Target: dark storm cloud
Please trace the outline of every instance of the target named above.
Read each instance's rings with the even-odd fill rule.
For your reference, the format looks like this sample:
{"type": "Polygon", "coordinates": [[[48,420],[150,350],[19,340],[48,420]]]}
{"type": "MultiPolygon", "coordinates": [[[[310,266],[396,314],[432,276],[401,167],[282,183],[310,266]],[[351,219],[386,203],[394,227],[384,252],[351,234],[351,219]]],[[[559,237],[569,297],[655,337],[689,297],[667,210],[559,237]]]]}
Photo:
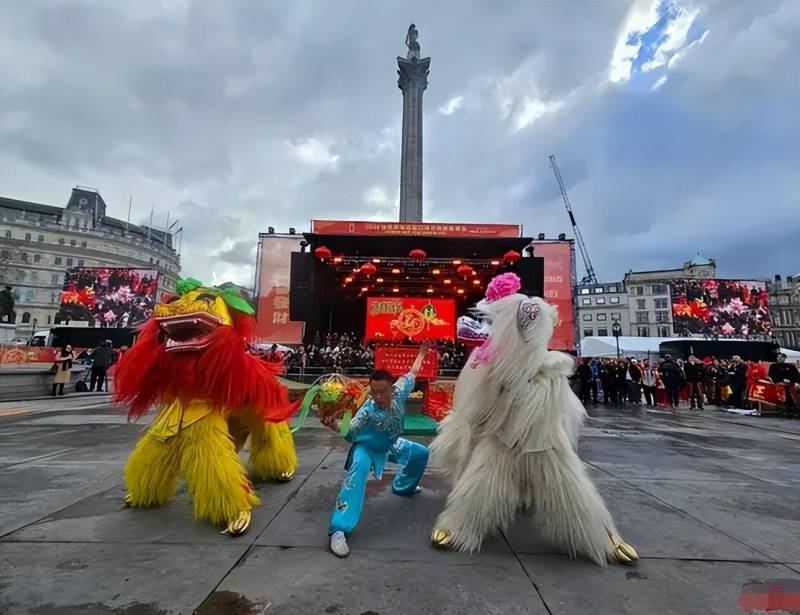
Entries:
{"type": "Polygon", "coordinates": [[[653,1],[572,3],[408,2],[199,2],[175,0],[124,5],[85,1],[8,3],[0,9],[0,180],[3,195],[62,204],[72,184],[98,185],[115,216],[125,217],[129,195],[133,195],[135,216],[146,218],[154,201],[158,220],[182,218],[185,274],[251,280],[252,246],[266,226],[304,228],[313,217],[388,218],[395,216],[399,177],[400,91],[396,87],[395,56],[404,54],[404,33],[411,20],[418,25],[423,54],[433,58],[425,105],[425,193],[427,217],[442,220],[522,222],[530,233],[570,230],[546,156],[556,153],[599,274],[616,279],[628,268],[676,266],[699,250],[717,258],[724,275],[761,276],[800,269],[791,238],[797,235],[800,186],[794,172],[798,165],[797,80],[792,78],[800,40],[798,5],[789,0],[760,3],[678,0],[672,3],[692,19],[690,36],[662,49],[670,64],[609,82],[609,68],[627,28],[653,1]]]}

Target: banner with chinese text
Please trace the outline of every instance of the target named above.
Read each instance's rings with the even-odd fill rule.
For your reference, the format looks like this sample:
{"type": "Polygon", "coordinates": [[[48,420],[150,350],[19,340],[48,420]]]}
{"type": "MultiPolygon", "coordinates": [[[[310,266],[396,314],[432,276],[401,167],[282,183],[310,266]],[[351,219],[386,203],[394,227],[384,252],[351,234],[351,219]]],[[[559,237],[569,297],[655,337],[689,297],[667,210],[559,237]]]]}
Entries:
{"type": "MultiPolygon", "coordinates": [[[[375,368],[388,371],[394,376],[398,377],[408,373],[419,351],[418,346],[376,346],[375,351],[375,368]]],[[[435,380],[438,375],[439,355],[437,350],[432,348],[427,354],[423,362],[418,378],[429,380],[435,380]]]]}
{"type": "Polygon", "coordinates": [[[544,298],[558,309],[558,314],[560,322],[555,328],[549,349],[570,352],[575,351],[575,333],[573,288],[574,254],[572,244],[567,241],[558,241],[542,242],[534,241],[534,256],[544,257],[544,298]]]}
{"type": "Polygon", "coordinates": [[[455,300],[449,299],[430,299],[418,297],[369,297],[367,301],[365,337],[370,340],[400,341],[405,340],[440,339],[453,340],[455,334],[456,312],[455,300]]]}
{"type": "Polygon", "coordinates": [[[265,235],[260,237],[257,288],[257,336],[259,341],[265,343],[298,344],[302,342],[304,323],[289,320],[289,289],[291,253],[298,250],[302,236],[289,237],[265,235]]]}
{"type": "Polygon", "coordinates": [[[420,236],[504,238],[520,237],[522,233],[521,225],[499,224],[422,223],[377,222],[355,221],[340,221],[312,220],[312,232],[316,234],[341,235],[382,235],[405,236],[420,236]]]}

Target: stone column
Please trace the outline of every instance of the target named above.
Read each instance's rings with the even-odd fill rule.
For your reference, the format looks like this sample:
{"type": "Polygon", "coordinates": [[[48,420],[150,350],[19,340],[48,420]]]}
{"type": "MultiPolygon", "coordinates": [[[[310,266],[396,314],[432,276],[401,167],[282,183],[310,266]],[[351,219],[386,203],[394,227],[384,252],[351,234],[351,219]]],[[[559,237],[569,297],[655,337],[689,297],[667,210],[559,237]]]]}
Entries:
{"type": "Polygon", "coordinates": [[[421,222],[423,218],[422,194],[423,152],[422,97],[428,83],[427,79],[431,58],[415,59],[398,58],[398,86],[403,93],[402,146],[400,194],[400,222],[421,222]]]}

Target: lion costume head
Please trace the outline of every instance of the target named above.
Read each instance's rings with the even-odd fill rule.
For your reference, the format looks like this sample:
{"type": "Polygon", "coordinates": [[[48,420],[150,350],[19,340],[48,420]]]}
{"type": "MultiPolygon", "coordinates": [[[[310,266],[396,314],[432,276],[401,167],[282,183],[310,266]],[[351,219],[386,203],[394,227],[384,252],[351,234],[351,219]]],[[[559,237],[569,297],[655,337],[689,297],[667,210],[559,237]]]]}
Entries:
{"type": "Polygon", "coordinates": [[[129,419],[134,420],[145,414],[151,405],[165,405],[177,400],[187,401],[200,399],[221,410],[235,410],[251,406],[266,420],[277,422],[285,420],[296,410],[296,406],[289,403],[287,390],[277,380],[276,375],[282,371],[282,363],[270,364],[247,353],[247,344],[255,335],[254,309],[228,287],[208,287],[196,280],[188,279],[179,281],[177,293],[156,305],[153,316],[142,328],[138,340],[119,363],[115,377],[115,399],[129,404],[129,419]]]}

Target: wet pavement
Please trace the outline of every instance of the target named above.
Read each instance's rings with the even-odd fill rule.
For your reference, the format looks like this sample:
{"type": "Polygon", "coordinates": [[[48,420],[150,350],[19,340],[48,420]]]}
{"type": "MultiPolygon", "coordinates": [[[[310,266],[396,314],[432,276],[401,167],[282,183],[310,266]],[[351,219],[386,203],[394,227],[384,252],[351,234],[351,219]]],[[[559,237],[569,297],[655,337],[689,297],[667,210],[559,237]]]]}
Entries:
{"type": "Polygon", "coordinates": [[[296,437],[301,466],[293,483],[257,486],[264,504],[255,510],[249,533],[236,540],[191,517],[191,505],[183,489],[171,504],[156,510],[129,510],[123,506],[122,466],[142,427],[127,424],[123,413],[110,407],[106,396],[87,397],[0,404],[0,613],[46,615],[112,613],[128,615],[183,614],[303,614],[372,615],[461,613],[608,614],[732,614],[745,612],[736,605],[746,585],[757,583],[800,587],[800,421],[730,415],[710,410],[669,412],[593,409],[578,448],[626,539],[637,547],[643,559],[632,569],[613,565],[606,569],[566,558],[539,538],[530,519],[520,518],[509,531],[487,541],[481,553],[473,556],[438,552],[428,545],[428,535],[447,494],[447,483],[431,467],[416,498],[402,498],[390,493],[391,471],[382,482],[371,481],[363,522],[350,540],[352,556],[342,561],[327,553],[326,523],[338,488],[346,447],[338,437],[317,425],[306,428],[296,437]]]}

